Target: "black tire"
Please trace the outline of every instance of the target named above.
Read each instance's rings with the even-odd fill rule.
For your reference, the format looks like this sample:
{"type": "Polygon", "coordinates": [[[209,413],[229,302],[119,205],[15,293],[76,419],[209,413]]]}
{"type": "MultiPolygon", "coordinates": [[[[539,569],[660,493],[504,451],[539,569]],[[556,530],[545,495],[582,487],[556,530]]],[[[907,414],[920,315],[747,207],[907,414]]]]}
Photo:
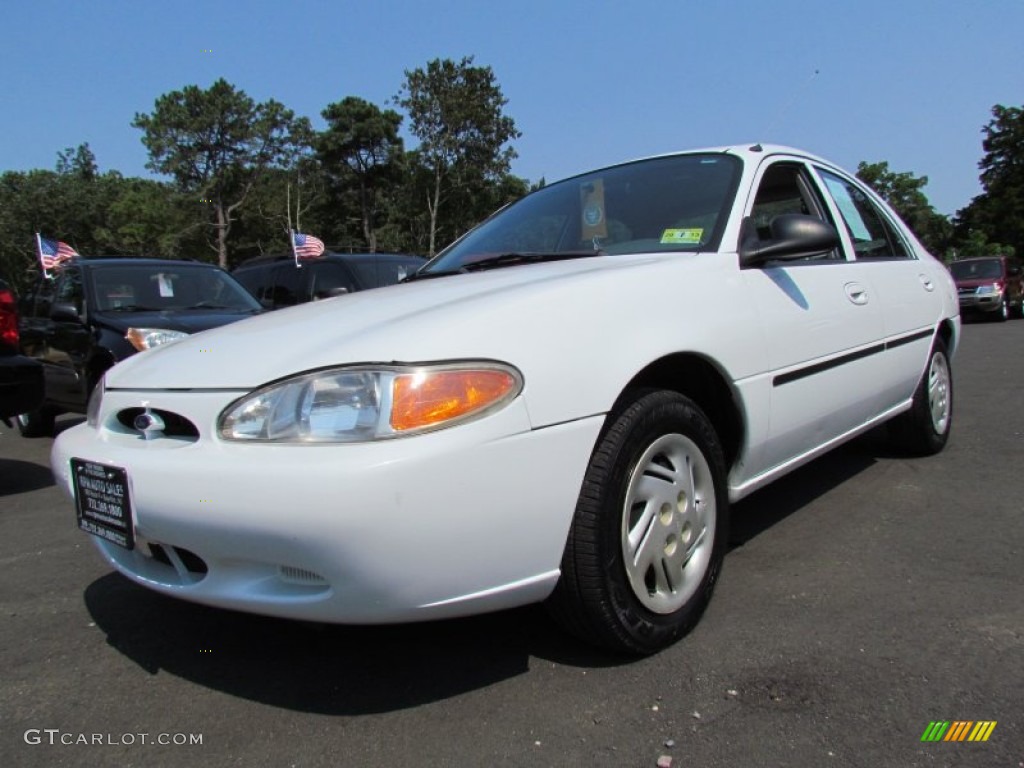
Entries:
{"type": "Polygon", "coordinates": [[[17,415],[16,419],[18,430],[22,436],[29,438],[53,436],[55,421],[55,414],[46,408],[17,415]]]}
{"type": "Polygon", "coordinates": [[[905,452],[915,455],[933,455],[939,453],[946,445],[952,424],[953,410],[953,378],[946,345],[941,337],[936,337],[930,353],[928,364],[913,397],[913,404],[910,410],[895,418],[890,425],[890,433],[896,446],[905,452]]]}
{"type": "Polygon", "coordinates": [[[675,392],[645,389],[634,391],[609,419],[589,462],[563,557],[560,580],[547,604],[551,614],[570,632],[591,643],[616,651],[640,655],[653,653],[676,641],[696,625],[712,595],[727,545],[729,511],[723,451],[711,423],[694,402],[675,392]],[[635,545],[635,557],[627,557],[625,550],[635,545]]]}
{"type": "Polygon", "coordinates": [[[1006,322],[1011,316],[1011,309],[1008,295],[1003,297],[999,310],[994,315],[995,320],[999,322],[1006,322]]]}

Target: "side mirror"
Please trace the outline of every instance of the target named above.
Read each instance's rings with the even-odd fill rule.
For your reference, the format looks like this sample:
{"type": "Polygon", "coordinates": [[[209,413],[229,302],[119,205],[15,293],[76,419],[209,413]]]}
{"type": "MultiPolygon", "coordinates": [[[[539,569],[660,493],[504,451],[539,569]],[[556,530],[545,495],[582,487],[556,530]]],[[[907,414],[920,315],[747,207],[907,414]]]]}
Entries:
{"type": "Polygon", "coordinates": [[[745,221],[745,235],[740,246],[740,263],[742,267],[756,267],[772,260],[793,260],[828,252],[840,245],[840,238],[835,228],[818,218],[802,214],[781,214],[772,219],[770,226],[771,237],[767,240],[757,240],[756,232],[749,219],[745,221]]]}
{"type": "Polygon", "coordinates": [[[65,302],[56,302],[51,306],[50,313],[50,318],[57,321],[66,322],[73,322],[78,324],[82,324],[83,320],[78,309],[74,304],[65,302]]]}

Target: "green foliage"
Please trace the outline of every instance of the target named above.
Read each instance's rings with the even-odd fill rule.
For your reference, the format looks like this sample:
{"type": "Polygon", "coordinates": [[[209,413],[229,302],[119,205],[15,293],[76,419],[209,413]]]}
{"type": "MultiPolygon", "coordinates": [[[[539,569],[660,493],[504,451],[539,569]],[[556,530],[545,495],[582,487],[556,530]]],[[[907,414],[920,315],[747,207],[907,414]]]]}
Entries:
{"type": "Polygon", "coordinates": [[[954,260],[977,257],[1004,255],[1015,255],[1015,247],[995,242],[989,242],[987,236],[983,231],[975,229],[967,232],[965,237],[951,253],[954,260]]]}
{"type": "MultiPolygon", "coordinates": [[[[430,173],[431,184],[426,197],[430,223],[428,251],[432,256],[438,239],[439,221],[442,205],[449,202],[454,190],[469,194],[496,182],[508,173],[515,150],[506,144],[520,136],[512,118],[502,114],[507,103],[490,67],[473,67],[473,57],[465,57],[459,62],[436,59],[428,63],[426,69],[405,70],[406,82],[394,101],[408,112],[412,132],[420,141],[417,158],[430,173]]],[[[450,235],[463,228],[465,221],[452,221],[450,235]]]]}
{"type": "Polygon", "coordinates": [[[358,97],[348,97],[339,102],[330,104],[321,112],[329,127],[315,138],[316,153],[323,170],[335,188],[353,187],[359,212],[363,236],[370,252],[377,251],[377,227],[385,217],[389,207],[384,191],[401,180],[403,145],[398,133],[403,118],[392,110],[384,110],[358,97]]]}
{"type": "Polygon", "coordinates": [[[35,233],[65,241],[85,255],[135,255],[216,260],[227,268],[252,255],[287,251],[289,227],[318,235],[334,250],[378,250],[432,253],[438,243],[452,240],[494,210],[528,192],[529,183],[508,173],[515,152],[507,143],[520,135],[503,111],[506,102],[489,67],[473,67],[471,57],[456,63],[438,60],[406,75],[405,99],[396,101],[412,111],[419,148],[407,153],[398,134],[404,116],[352,96],[340,99],[322,110],[328,128],[316,135],[308,123],[274,100],[258,103],[221,78],[205,90],[194,85],[158,97],[150,114],[138,113],[133,120],[150,155],[147,167],[170,181],[124,177],[116,171],[102,173],[88,143],[58,151],[55,169],[0,174],[0,276],[23,288],[38,268],[35,233]]]}
{"type": "Polygon", "coordinates": [[[952,231],[952,225],[947,217],[937,213],[922,190],[929,180],[926,176],[916,177],[910,172],[891,172],[886,161],[875,163],[859,162],[856,176],[872,187],[897,213],[931,252],[938,255],[946,251],[952,231]]]}
{"type": "Polygon", "coordinates": [[[274,99],[260,104],[220,78],[206,91],[192,85],[157,98],[153,114],[137,114],[132,124],[143,131],[143,142],[151,155],[147,167],[156,172],[173,177],[180,191],[192,195],[209,206],[209,221],[216,238],[216,250],[221,267],[228,266],[228,237],[241,207],[257,182],[267,170],[293,165],[308,145],[311,132],[307,119],[299,118],[274,99]]]}
{"type": "Polygon", "coordinates": [[[1024,109],[997,105],[992,108],[992,119],[983,129],[984,138],[981,146],[985,153],[978,166],[981,170],[980,179],[984,192],[973,199],[967,207],[958,212],[956,219],[956,241],[961,250],[976,247],[979,242],[984,243],[989,250],[1024,252],[1024,109]]]}

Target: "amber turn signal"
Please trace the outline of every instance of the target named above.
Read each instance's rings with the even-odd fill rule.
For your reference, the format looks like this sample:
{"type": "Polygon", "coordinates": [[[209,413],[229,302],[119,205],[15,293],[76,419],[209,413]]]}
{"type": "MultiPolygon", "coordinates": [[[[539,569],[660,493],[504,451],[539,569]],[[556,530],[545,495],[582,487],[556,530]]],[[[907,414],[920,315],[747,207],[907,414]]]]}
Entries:
{"type": "Polygon", "coordinates": [[[390,424],[393,430],[400,432],[434,427],[471,416],[500,403],[507,397],[515,394],[520,384],[513,374],[503,369],[472,369],[435,370],[397,375],[393,380],[390,424]]]}

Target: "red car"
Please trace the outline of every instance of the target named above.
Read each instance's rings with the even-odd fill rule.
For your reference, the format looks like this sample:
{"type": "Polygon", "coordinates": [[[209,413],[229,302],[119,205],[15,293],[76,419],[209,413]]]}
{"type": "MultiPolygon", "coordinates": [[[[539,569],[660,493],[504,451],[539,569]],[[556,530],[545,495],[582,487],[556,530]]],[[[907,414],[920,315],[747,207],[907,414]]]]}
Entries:
{"type": "Polygon", "coordinates": [[[15,295],[6,282],[0,279],[0,420],[11,427],[9,418],[38,407],[44,394],[42,365],[36,361],[19,354],[19,338],[18,319],[15,295]]]}
{"type": "Polygon", "coordinates": [[[1018,317],[1024,316],[1024,273],[1020,260],[1009,256],[997,256],[972,258],[953,262],[949,268],[956,283],[961,313],[984,313],[1005,322],[1015,310],[1018,317]]]}

